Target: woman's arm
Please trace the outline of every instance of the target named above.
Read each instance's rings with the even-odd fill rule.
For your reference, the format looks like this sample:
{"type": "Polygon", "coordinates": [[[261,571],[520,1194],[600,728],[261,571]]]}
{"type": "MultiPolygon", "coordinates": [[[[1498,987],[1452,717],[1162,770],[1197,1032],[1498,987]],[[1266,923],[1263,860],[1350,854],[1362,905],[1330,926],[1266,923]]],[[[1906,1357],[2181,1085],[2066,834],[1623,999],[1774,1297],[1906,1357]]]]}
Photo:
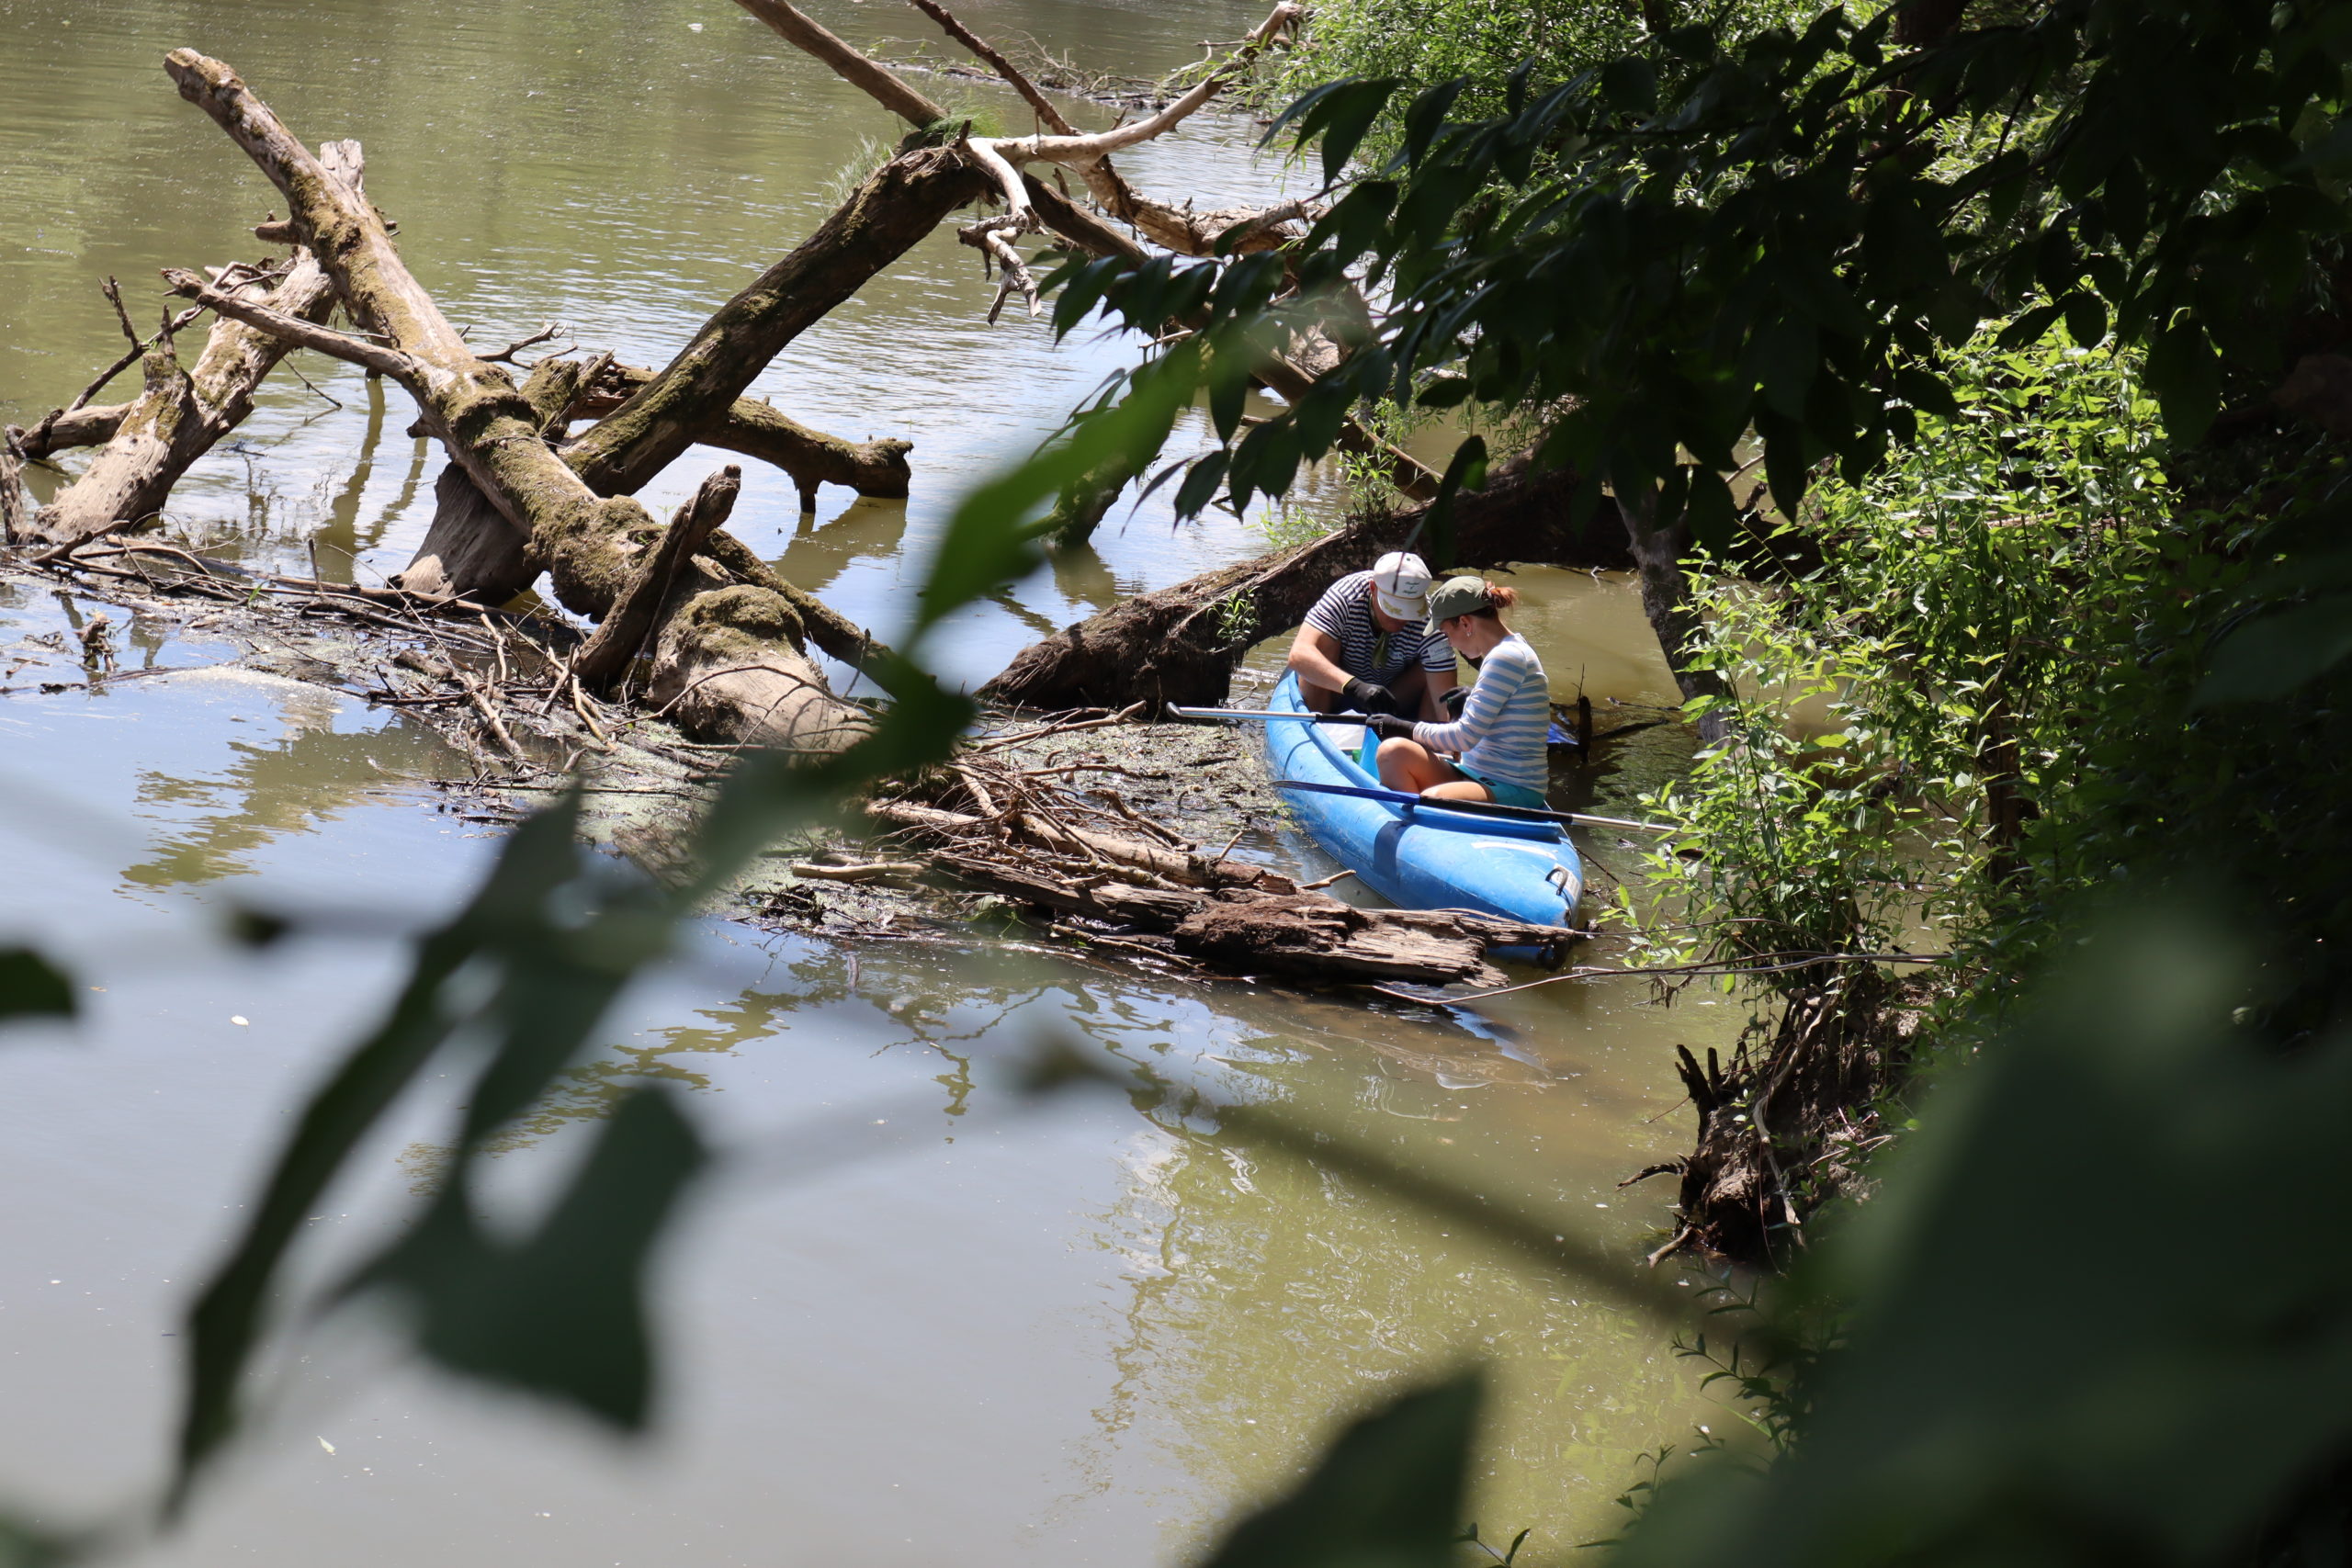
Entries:
{"type": "Polygon", "coordinates": [[[1415,725],[1413,739],[1430,750],[1461,755],[1474,747],[1494,730],[1510,697],[1526,682],[1530,669],[1523,664],[1490,657],[1483,664],[1459,719],[1444,724],[1425,722],[1415,725]]]}

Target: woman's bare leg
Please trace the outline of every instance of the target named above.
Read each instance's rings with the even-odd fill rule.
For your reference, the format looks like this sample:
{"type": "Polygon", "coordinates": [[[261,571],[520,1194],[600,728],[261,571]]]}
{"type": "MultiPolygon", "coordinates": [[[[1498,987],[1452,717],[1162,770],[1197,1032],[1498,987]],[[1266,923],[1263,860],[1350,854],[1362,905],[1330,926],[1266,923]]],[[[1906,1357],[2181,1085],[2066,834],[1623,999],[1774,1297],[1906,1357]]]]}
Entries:
{"type": "Polygon", "coordinates": [[[1377,753],[1378,773],[1385,787],[1442,799],[1483,800],[1490,798],[1490,793],[1483,784],[1465,778],[1446,758],[1429,750],[1417,741],[1399,737],[1383,740],[1377,753]]]}

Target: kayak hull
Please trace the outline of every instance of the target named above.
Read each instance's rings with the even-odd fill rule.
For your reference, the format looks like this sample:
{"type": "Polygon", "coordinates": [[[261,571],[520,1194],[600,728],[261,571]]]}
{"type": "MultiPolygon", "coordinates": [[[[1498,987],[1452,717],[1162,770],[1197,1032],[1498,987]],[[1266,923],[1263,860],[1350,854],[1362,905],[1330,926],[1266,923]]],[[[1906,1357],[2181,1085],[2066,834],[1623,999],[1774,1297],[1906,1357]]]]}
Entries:
{"type": "MultiPolygon", "coordinates": [[[[1518,921],[1551,925],[1569,924],[1581,892],[1581,865],[1576,849],[1560,824],[1513,821],[1351,796],[1299,792],[1284,795],[1294,814],[1318,844],[1374,891],[1406,908],[1466,908],[1518,921]]],[[[1270,773],[1278,780],[1375,788],[1382,787],[1354,755],[1365,733],[1361,727],[1278,719],[1265,722],[1264,739],[1270,773]]],[[[1295,676],[1286,674],[1269,705],[1279,711],[1303,707],[1295,676]]],[[[1502,956],[1535,957],[1534,950],[1505,950],[1502,956]]]]}

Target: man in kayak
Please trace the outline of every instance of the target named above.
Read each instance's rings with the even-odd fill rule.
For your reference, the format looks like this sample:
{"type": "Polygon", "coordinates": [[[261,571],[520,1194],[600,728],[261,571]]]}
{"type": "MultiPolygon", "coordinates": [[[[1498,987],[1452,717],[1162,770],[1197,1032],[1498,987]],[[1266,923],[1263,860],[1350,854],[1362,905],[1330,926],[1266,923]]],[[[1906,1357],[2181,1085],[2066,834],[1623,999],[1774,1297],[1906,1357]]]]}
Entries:
{"type": "Polygon", "coordinates": [[[1445,724],[1375,715],[1366,724],[1383,738],[1376,757],[1383,785],[1428,796],[1543,808],[1548,779],[1546,742],[1551,721],[1547,680],[1533,649],[1500,618],[1518,600],[1516,590],[1467,575],[1450,578],[1427,595],[1428,615],[1454,652],[1478,665],[1478,674],[1457,719],[1445,724]]]}
{"type": "Polygon", "coordinates": [[[1456,654],[1445,637],[1428,625],[1425,600],[1431,574],[1423,560],[1410,552],[1392,552],[1380,558],[1371,569],[1337,579],[1308,612],[1289,652],[1287,668],[1297,676],[1302,698],[1310,710],[1413,716],[1434,720],[1447,717],[1440,694],[1454,685],[1456,654]]]}

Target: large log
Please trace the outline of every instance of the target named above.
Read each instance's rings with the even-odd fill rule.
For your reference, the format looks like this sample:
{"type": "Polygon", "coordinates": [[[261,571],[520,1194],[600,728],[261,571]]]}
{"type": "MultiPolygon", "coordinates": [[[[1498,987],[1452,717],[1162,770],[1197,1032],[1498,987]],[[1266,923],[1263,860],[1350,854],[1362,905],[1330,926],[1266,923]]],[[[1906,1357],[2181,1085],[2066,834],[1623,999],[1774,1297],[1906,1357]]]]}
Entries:
{"type": "MultiPolygon", "coordinates": [[[[527,589],[544,568],[531,550],[529,536],[504,515],[474,481],[460,462],[451,460],[435,480],[435,511],[424,538],[407,567],[389,580],[390,586],[432,598],[465,598],[499,604],[527,589]]],[[[578,394],[582,366],[573,361],[549,358],[534,367],[520,390],[543,432],[560,428],[563,416],[578,394]]]]}
{"type": "MultiPolygon", "coordinates": [[[[543,439],[543,421],[502,367],[478,357],[409,271],[379,214],[326,170],[227,65],[184,48],[167,56],[167,68],[186,98],[204,107],[287,197],[293,231],[323,267],[363,337],[334,333],[213,289],[193,274],[166,274],[175,288],[225,315],[391,376],[413,396],[429,427],[501,514],[529,536],[561,602],[580,614],[601,618],[630,583],[639,558],[660,535],[660,527],[635,500],[601,498],[543,439]]],[[[787,692],[751,712],[734,711],[720,694],[679,713],[683,722],[729,739],[787,733],[813,749],[842,744],[866,726],[863,711],[833,695],[801,649],[798,616],[780,595],[728,582],[724,570],[698,557],[690,564],[683,619],[707,599],[724,596],[735,626],[759,627],[732,647],[738,666],[769,671],[787,692]]],[[[657,656],[656,686],[664,674],[657,656]]]]}
{"type": "MultiPolygon", "coordinates": [[[[1127,601],[1027,648],[981,689],[982,696],[1043,709],[1147,703],[1215,704],[1228,694],[1233,663],[1259,640],[1298,625],[1317,596],[1338,577],[1369,568],[1381,553],[1406,546],[1419,534],[1426,508],[1363,520],[1303,547],[1258,557],[1127,601]]],[[[1576,476],[1560,470],[1531,478],[1522,470],[1505,470],[1484,491],[1458,495],[1453,510],[1454,550],[1444,565],[1483,570],[1524,562],[1609,570],[1633,568],[1626,529],[1612,502],[1603,499],[1579,525],[1570,514],[1576,476]]]]}
{"type": "MultiPolygon", "coordinates": [[[[101,448],[77,478],[37,514],[28,534],[34,542],[55,546],[80,543],[154,519],[181,474],[246,419],[260,384],[288,349],[285,342],[234,320],[216,319],[193,371],[182,370],[170,333],[163,333],[142,359],[143,390],[111,421],[101,448]]],[[[327,275],[308,250],[298,250],[284,275],[237,287],[235,294],[300,320],[323,322],[335,299],[327,275]]],[[[362,155],[357,141],[329,143],[321,161],[322,175],[364,201],[362,155]]]]}
{"type": "MultiPolygon", "coordinates": [[[[742,397],[707,412],[695,432],[695,442],[759,459],[789,473],[798,489],[803,511],[814,511],[819,485],[829,483],[849,488],[863,496],[896,499],[909,494],[911,474],[907,457],[913,445],[902,439],[884,438],[855,442],[803,426],[763,400],[742,397]]],[[[573,415],[598,418],[617,411],[653,380],[655,371],[607,362],[597,368],[574,402],[573,415]]]]}

